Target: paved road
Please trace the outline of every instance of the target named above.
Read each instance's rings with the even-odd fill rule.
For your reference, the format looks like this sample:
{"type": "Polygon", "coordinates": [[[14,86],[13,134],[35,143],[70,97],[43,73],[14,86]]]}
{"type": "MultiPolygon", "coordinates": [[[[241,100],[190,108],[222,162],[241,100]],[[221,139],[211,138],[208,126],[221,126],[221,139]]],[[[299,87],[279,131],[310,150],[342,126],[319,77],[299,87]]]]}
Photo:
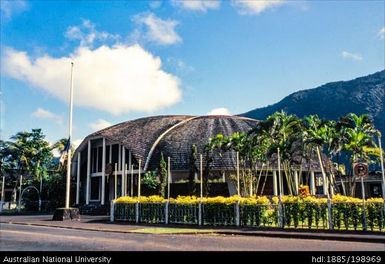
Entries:
{"type": "Polygon", "coordinates": [[[385,251],[385,245],[377,243],[348,242],[336,241],[301,239],[275,238],[267,237],[235,236],[206,234],[190,235],[164,235],[124,233],[119,233],[92,231],[74,230],[62,228],[31,226],[12,224],[6,224],[2,223],[0,226],[0,251],[85,251],[94,250],[107,251],[111,250],[128,251],[187,251],[224,251],[228,250],[235,251],[283,251],[361,251],[368,250],[381,251],[385,251]]]}

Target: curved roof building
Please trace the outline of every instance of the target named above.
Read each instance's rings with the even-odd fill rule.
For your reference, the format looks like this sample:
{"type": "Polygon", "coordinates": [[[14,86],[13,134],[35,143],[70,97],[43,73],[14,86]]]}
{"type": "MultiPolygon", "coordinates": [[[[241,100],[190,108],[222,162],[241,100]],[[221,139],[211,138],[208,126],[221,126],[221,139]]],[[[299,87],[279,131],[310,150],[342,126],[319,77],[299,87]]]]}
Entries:
{"type": "MultiPolygon", "coordinates": [[[[142,118],[117,124],[94,133],[87,136],[75,151],[73,161],[73,175],[77,175],[76,204],[82,203],[99,202],[103,204],[118,195],[130,193],[130,176],[131,172],[135,175],[148,171],[154,170],[159,167],[161,152],[165,158],[170,157],[172,181],[187,178],[191,165],[190,160],[192,145],[196,145],[198,154],[204,153],[204,146],[208,143],[210,138],[215,137],[218,133],[229,136],[236,132],[247,132],[257,126],[258,120],[236,116],[198,116],[174,115],[172,116],[157,116],[142,118]]],[[[226,172],[234,172],[236,165],[236,154],[228,152],[222,156],[214,155],[210,167],[212,171],[217,171],[219,175],[223,175],[224,182],[226,172]]],[[[230,195],[235,193],[234,187],[229,186],[230,195]]],[[[195,165],[199,169],[199,157],[195,165]]]]}
{"type": "MultiPolygon", "coordinates": [[[[142,118],[121,123],[96,132],[86,137],[76,152],[82,151],[85,147],[88,141],[99,138],[105,138],[108,146],[111,143],[119,144],[131,153],[133,162],[134,160],[137,164],[140,159],[143,171],[156,169],[159,165],[161,152],[166,157],[171,157],[171,166],[173,170],[189,170],[189,157],[191,153],[191,148],[194,143],[197,147],[199,153],[203,153],[203,149],[211,137],[215,137],[218,133],[229,136],[236,132],[246,132],[257,126],[258,120],[235,116],[188,116],[176,115],[174,116],[158,116],[142,118]]],[[[212,165],[216,167],[233,167],[235,164],[235,157],[227,156],[225,163],[215,159],[212,165]]]]}

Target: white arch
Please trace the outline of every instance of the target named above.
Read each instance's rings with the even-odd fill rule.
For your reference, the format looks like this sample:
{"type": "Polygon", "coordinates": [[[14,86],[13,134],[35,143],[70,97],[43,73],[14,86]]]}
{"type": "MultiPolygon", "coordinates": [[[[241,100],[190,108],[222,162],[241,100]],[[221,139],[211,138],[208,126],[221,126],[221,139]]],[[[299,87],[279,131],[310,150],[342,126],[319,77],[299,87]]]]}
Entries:
{"type": "Polygon", "coordinates": [[[154,150],[164,136],[168,134],[169,132],[178,127],[181,125],[185,124],[185,123],[194,119],[200,118],[202,116],[195,116],[190,118],[189,118],[182,121],[178,123],[171,127],[161,134],[153,144],[147,156],[145,164],[143,171],[147,171],[148,166],[154,150]]]}

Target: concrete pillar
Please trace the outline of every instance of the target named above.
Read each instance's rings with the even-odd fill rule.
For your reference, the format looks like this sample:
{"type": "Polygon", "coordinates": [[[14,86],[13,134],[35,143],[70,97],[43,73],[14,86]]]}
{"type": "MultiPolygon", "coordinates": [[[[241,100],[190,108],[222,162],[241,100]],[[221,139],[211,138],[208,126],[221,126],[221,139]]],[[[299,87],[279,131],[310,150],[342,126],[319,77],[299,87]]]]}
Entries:
{"type": "Polygon", "coordinates": [[[104,205],[105,201],[105,168],[106,162],[105,164],[106,156],[106,142],[105,138],[103,138],[102,153],[102,186],[101,201],[101,205],[104,205]]]}
{"type": "Polygon", "coordinates": [[[139,159],[138,174],[138,199],[140,199],[141,195],[141,159],[139,159]]]}
{"type": "Polygon", "coordinates": [[[131,165],[130,170],[130,178],[131,182],[130,183],[130,196],[133,197],[133,176],[134,178],[133,173],[134,167],[135,166],[131,165]]]}
{"type": "Polygon", "coordinates": [[[112,144],[110,144],[109,151],[109,162],[111,165],[112,161],[112,144]]]}
{"type": "Polygon", "coordinates": [[[129,151],[129,155],[128,168],[131,168],[132,162],[132,155],[131,151],[129,151]]]}
{"type": "Polygon", "coordinates": [[[277,196],[278,194],[278,190],[277,175],[277,171],[275,170],[273,170],[273,192],[274,196],[277,196]]]}
{"type": "Polygon", "coordinates": [[[324,173],[323,178],[323,194],[326,195],[328,194],[328,181],[326,176],[324,173]]]}
{"type": "Polygon", "coordinates": [[[90,185],[91,167],[91,140],[89,140],[88,143],[87,160],[87,173],[86,190],[86,202],[87,206],[89,204],[90,196],[90,185]]]}
{"type": "Polygon", "coordinates": [[[296,169],[294,172],[294,180],[295,188],[296,192],[295,192],[297,196],[299,193],[299,185],[298,172],[296,169]]]}
{"type": "Polygon", "coordinates": [[[126,147],[122,146],[122,154],[121,171],[121,196],[124,196],[125,186],[126,183],[124,177],[125,179],[125,148],[126,147]]]}
{"type": "Polygon", "coordinates": [[[81,153],[79,150],[78,154],[77,165],[77,176],[76,193],[76,204],[79,204],[79,198],[80,182],[80,177],[81,161],[81,153]]]}
{"type": "Polygon", "coordinates": [[[117,197],[117,174],[118,166],[116,162],[115,164],[115,168],[114,173],[115,171],[114,186],[114,199],[118,198],[117,197]]]}
{"type": "Polygon", "coordinates": [[[124,173],[124,184],[125,182],[124,187],[124,196],[127,196],[127,190],[128,180],[127,182],[128,178],[127,174],[128,172],[128,166],[129,165],[125,164],[124,173]]]}
{"type": "Polygon", "coordinates": [[[310,178],[310,191],[311,195],[315,195],[316,194],[315,181],[315,175],[314,171],[311,171],[310,178]]]}
{"type": "Polygon", "coordinates": [[[121,169],[121,146],[119,143],[118,148],[118,168],[121,169]]]}

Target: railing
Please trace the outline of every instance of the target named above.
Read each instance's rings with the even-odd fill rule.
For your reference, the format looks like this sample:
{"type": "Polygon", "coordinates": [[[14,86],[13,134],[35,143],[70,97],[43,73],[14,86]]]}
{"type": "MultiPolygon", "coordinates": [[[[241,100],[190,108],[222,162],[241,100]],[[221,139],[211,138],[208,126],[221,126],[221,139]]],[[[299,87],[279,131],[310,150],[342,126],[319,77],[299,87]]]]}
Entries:
{"type": "Polygon", "coordinates": [[[191,204],[169,203],[165,202],[161,203],[136,203],[111,203],[111,220],[141,223],[192,224],[214,226],[237,226],[258,228],[271,227],[269,228],[302,229],[347,230],[380,231],[384,232],[385,220],[384,203],[365,203],[343,202],[316,203],[308,202],[291,202],[264,204],[244,204],[234,203],[230,204],[214,203],[191,204]]]}
{"type": "Polygon", "coordinates": [[[170,203],[168,208],[169,212],[169,223],[176,224],[198,224],[199,218],[199,205],[197,204],[180,204],[170,203]]]}

